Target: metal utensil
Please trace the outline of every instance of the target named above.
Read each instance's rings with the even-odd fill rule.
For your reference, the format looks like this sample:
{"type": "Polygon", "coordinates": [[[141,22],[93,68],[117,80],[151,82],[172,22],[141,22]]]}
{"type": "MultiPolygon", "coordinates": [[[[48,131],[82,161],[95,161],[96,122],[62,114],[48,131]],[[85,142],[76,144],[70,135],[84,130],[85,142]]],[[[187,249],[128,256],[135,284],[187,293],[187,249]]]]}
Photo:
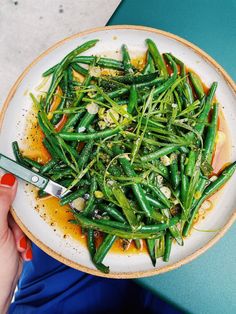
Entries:
{"type": "Polygon", "coordinates": [[[2,154],[0,154],[0,168],[1,168],[13,174],[19,178],[29,183],[30,183],[49,194],[58,198],[61,198],[70,192],[68,189],[49,179],[21,165],[9,158],[2,154]]]}

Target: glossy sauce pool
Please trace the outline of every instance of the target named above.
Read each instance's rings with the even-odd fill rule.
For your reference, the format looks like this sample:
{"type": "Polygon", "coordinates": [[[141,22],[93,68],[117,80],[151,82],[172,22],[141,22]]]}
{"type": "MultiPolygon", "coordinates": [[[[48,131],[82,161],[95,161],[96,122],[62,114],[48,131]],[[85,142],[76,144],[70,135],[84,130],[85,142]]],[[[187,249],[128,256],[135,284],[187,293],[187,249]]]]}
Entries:
{"type": "MultiPolygon", "coordinates": [[[[86,236],[82,234],[79,226],[69,223],[69,220],[74,218],[70,210],[69,206],[60,206],[58,199],[50,196],[41,199],[37,198],[37,190],[31,186],[28,185],[27,191],[33,194],[36,200],[34,209],[39,213],[40,217],[46,221],[55,231],[60,231],[64,238],[70,237],[80,242],[81,244],[86,245],[86,236]]],[[[23,148],[22,152],[26,156],[44,164],[50,160],[50,155],[47,151],[42,143],[44,136],[37,123],[37,118],[36,110],[33,109],[28,115],[27,128],[25,138],[21,144],[23,148]]],[[[231,153],[229,131],[222,111],[220,109],[218,130],[224,133],[227,139],[222,143],[217,143],[212,163],[213,169],[213,173],[216,174],[220,172],[230,161],[230,151],[231,153]]],[[[147,250],[145,243],[145,241],[142,241],[142,246],[140,250],[136,249],[133,241],[128,244],[125,250],[126,253],[140,253],[147,250]]],[[[110,251],[117,252],[124,251],[121,240],[117,240],[110,251]]],[[[138,57],[133,60],[132,63],[142,69],[144,62],[144,57],[138,57]]],[[[212,205],[209,209],[211,211],[215,204],[216,203],[220,193],[220,191],[209,199],[212,205]]],[[[195,219],[195,223],[204,218],[207,213],[203,212],[195,219]]],[[[59,101],[57,97],[55,97],[53,105],[55,109],[59,101]]],[[[101,237],[98,232],[96,240],[98,245],[101,241],[101,237]]],[[[204,85],[205,93],[209,89],[204,85]]],[[[61,128],[62,124],[57,127],[58,131],[61,128]]],[[[77,76],[78,80],[80,80],[81,76],[77,76]]]]}

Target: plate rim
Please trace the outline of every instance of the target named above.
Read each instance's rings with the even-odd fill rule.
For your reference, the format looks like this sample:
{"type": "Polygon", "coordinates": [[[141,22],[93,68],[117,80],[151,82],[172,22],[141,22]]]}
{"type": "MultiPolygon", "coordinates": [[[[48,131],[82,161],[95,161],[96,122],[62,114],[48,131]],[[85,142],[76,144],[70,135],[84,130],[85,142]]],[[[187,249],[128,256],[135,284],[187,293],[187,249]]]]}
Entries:
{"type": "MultiPolygon", "coordinates": [[[[236,220],[236,209],[228,220],[218,233],[207,243],[193,253],[187,256],[174,264],[165,266],[159,269],[152,269],[144,271],[128,272],[121,272],[105,274],[96,269],[92,269],[70,260],[67,258],[56,252],[45,244],[30,232],[17,215],[13,207],[9,210],[18,225],[19,225],[28,238],[49,255],[59,261],[68,266],[90,274],[102,277],[118,279],[126,279],[147,277],[167,272],[178,268],[190,262],[205,252],[223,237],[236,220]]],[[[137,25],[112,25],[114,26],[97,27],[80,32],[65,38],[57,42],[42,53],[32,62],[29,64],[18,78],[11,88],[5,101],[4,101],[2,109],[0,113],[0,132],[1,130],[6,111],[19,85],[29,71],[42,59],[51,52],[68,41],[85,36],[89,34],[103,31],[112,30],[126,29],[146,31],[153,33],[160,34],[177,41],[192,49],[199,55],[205,59],[217,69],[224,78],[226,82],[236,94],[236,85],[233,80],[225,70],[209,55],[204,51],[189,41],[172,33],[155,28],[137,25]]]]}

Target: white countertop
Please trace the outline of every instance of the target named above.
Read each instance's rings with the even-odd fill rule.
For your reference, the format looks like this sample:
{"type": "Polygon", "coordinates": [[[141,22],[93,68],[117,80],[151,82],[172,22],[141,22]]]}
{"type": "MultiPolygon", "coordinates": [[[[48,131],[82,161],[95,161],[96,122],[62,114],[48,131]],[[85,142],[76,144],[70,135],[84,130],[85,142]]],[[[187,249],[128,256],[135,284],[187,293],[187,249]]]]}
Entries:
{"type": "Polygon", "coordinates": [[[3,0],[0,6],[0,109],[11,87],[24,69],[29,64],[40,54],[59,40],[86,29],[105,25],[119,4],[121,0],[94,0],[90,1],[84,0],[39,0],[35,1],[29,0],[20,0],[16,1],[10,0],[3,0]]]}

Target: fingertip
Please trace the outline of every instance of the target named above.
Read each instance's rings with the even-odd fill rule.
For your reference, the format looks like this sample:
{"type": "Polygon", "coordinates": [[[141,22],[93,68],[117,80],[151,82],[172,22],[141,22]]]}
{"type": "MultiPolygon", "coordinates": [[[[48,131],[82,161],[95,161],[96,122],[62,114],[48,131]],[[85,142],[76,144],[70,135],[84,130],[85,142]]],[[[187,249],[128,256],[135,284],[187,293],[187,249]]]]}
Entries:
{"type": "Polygon", "coordinates": [[[0,190],[1,197],[2,199],[2,194],[8,199],[7,203],[8,202],[12,203],[15,197],[18,184],[16,177],[13,174],[9,173],[5,173],[0,179],[0,190]]]}
{"type": "Polygon", "coordinates": [[[22,252],[26,251],[26,250],[28,246],[27,240],[25,235],[23,235],[17,242],[17,248],[20,253],[22,253],[22,252]]]}
{"type": "Polygon", "coordinates": [[[1,178],[0,183],[2,185],[4,185],[9,187],[13,187],[16,183],[16,178],[13,174],[9,173],[4,174],[1,178]]]}
{"type": "Polygon", "coordinates": [[[28,247],[26,251],[21,254],[24,261],[28,262],[32,260],[33,259],[33,255],[32,248],[30,247],[28,247]]]}

